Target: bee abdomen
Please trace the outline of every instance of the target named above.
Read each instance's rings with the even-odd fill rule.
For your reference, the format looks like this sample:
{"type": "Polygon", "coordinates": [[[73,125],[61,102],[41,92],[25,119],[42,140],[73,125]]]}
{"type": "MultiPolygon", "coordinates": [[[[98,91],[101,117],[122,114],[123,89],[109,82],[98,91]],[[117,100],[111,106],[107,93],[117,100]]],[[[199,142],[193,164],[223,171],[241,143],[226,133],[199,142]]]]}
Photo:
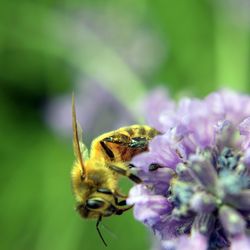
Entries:
{"type": "Polygon", "coordinates": [[[137,154],[147,150],[149,141],[160,133],[156,130],[146,125],[134,125],[126,127],[118,128],[120,129],[105,134],[97,138],[92,144],[92,153],[91,157],[97,157],[98,155],[97,153],[102,151],[106,161],[117,162],[123,161],[126,162],[131,160],[131,158],[137,154]]]}

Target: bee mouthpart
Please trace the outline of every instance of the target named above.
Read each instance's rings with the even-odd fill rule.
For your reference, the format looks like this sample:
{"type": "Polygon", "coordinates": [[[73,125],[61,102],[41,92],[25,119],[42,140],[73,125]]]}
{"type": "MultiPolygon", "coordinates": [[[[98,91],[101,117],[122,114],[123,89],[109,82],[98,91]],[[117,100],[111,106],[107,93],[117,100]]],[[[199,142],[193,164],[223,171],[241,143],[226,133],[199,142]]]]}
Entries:
{"type": "Polygon", "coordinates": [[[88,218],[90,210],[83,204],[80,204],[76,206],[75,210],[84,218],[88,218]]]}

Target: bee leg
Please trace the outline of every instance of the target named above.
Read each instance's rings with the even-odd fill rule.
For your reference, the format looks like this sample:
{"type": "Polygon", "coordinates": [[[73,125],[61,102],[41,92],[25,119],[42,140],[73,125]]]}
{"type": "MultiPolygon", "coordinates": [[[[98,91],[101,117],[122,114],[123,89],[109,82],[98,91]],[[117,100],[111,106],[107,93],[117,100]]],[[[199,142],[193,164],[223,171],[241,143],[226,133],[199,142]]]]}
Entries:
{"type": "Polygon", "coordinates": [[[127,206],[126,199],[124,200],[122,200],[118,202],[118,200],[116,204],[116,205],[121,206],[127,206]]]}
{"type": "Polygon", "coordinates": [[[107,244],[104,239],[100,231],[99,227],[100,221],[101,223],[102,216],[100,215],[97,221],[96,225],[96,229],[98,233],[99,236],[106,247],[107,247],[107,244]]]}
{"type": "Polygon", "coordinates": [[[117,201],[119,200],[117,199],[115,199],[116,205],[116,213],[114,214],[119,215],[120,215],[124,212],[132,208],[134,206],[132,205],[127,205],[126,200],[117,201]]]}
{"type": "Polygon", "coordinates": [[[110,159],[110,160],[114,160],[115,157],[113,151],[107,146],[106,142],[102,140],[101,142],[100,140],[100,145],[101,145],[105,152],[108,156],[110,159]]]}
{"type": "Polygon", "coordinates": [[[127,208],[121,208],[117,209],[116,213],[114,214],[119,215],[120,215],[124,212],[132,208],[134,206],[132,205],[130,206],[125,207],[127,208]]]}
{"type": "Polygon", "coordinates": [[[114,193],[114,194],[116,197],[125,198],[125,200],[128,196],[124,194],[119,191],[116,190],[114,193]]]}
{"type": "Polygon", "coordinates": [[[138,177],[130,172],[128,168],[128,170],[126,170],[120,167],[113,165],[108,165],[109,168],[115,172],[121,175],[126,176],[131,180],[136,183],[138,184],[142,182],[142,180],[138,177]]]}
{"type": "Polygon", "coordinates": [[[130,163],[128,164],[128,168],[132,169],[130,168],[136,168],[136,166],[134,164],[130,163]]]}

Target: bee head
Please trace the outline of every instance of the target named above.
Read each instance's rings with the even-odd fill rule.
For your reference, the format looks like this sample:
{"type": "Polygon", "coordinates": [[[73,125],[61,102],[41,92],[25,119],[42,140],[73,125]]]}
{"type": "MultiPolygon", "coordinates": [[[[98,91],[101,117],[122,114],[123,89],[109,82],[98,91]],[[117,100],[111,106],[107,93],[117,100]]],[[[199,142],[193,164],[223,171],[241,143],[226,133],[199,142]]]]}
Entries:
{"type": "Polygon", "coordinates": [[[116,210],[115,206],[112,205],[114,199],[112,196],[108,197],[110,199],[105,199],[104,197],[100,196],[90,196],[85,202],[78,205],[76,209],[80,214],[82,217],[87,218],[98,218],[100,215],[105,217],[113,214],[117,211],[116,210]]]}

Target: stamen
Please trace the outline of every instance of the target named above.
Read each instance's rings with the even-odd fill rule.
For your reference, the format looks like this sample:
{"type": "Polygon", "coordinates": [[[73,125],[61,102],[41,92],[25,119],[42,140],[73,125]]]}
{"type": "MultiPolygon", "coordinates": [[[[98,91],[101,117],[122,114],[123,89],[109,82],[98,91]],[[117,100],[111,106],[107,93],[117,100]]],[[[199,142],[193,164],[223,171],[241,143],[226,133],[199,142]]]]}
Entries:
{"type": "Polygon", "coordinates": [[[215,221],[215,216],[213,214],[209,213],[203,213],[198,215],[197,215],[193,223],[193,230],[197,231],[206,236],[209,236],[213,230],[214,229],[215,221]]]}

